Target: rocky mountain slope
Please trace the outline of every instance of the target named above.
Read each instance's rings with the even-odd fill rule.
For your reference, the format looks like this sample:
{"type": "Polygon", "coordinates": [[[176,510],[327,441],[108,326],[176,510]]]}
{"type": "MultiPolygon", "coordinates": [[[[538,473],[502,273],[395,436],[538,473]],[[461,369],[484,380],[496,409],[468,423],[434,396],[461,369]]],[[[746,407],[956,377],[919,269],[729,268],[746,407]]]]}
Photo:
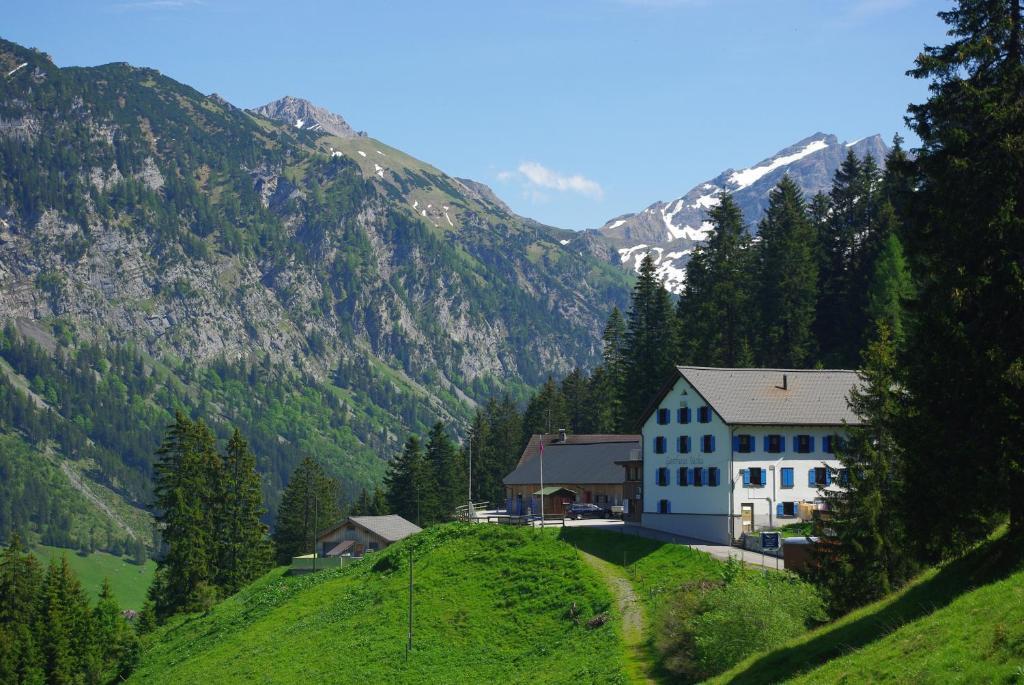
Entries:
{"type": "Polygon", "coordinates": [[[850,149],[861,158],[870,153],[881,165],[888,150],[880,135],[875,135],[852,142],[841,142],[832,134],[816,133],[751,166],[740,170],[728,169],[711,179],[698,185],[680,197],[667,202],[656,202],[640,212],[615,217],[600,228],[584,233],[601,235],[613,245],[626,268],[637,269],[644,256],[650,252],[658,265],[658,273],[670,291],[680,292],[685,278],[685,265],[695,246],[707,237],[707,211],[718,204],[721,193],[730,192],[741,208],[752,232],[767,205],[769,192],[785,174],[796,181],[807,197],[830,188],[833,176],[850,149]]]}
{"type": "Polygon", "coordinates": [[[547,375],[591,363],[599,353],[599,331],[613,304],[625,304],[629,277],[606,261],[568,249],[559,242],[566,233],[516,216],[483,185],[456,179],[366,135],[355,135],[342,118],[290,97],[250,113],[147,69],[118,63],[92,68],[58,68],[42,53],[0,40],[0,322],[14,323],[8,352],[13,369],[31,382],[53,387],[52,407],[86,443],[104,451],[92,476],[120,488],[131,501],[145,502],[151,455],[167,412],[180,405],[212,422],[243,426],[261,459],[270,506],[289,471],[303,454],[314,453],[344,480],[349,494],[379,478],[385,461],[410,432],[422,432],[437,417],[463,426],[475,402],[504,391],[518,395],[547,375]],[[115,405],[145,421],[145,437],[117,467],[126,437],[74,418],[71,382],[95,383],[115,405]],[[40,364],[21,338],[41,343],[53,363],[40,364]],[[130,378],[112,379],[105,374],[112,363],[130,378]]]}

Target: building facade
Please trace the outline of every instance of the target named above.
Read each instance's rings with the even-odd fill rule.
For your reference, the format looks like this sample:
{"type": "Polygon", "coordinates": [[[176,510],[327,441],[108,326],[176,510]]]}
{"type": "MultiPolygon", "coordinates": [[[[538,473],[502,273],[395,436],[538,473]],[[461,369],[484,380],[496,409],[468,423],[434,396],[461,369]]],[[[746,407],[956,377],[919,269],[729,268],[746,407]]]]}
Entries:
{"type": "Polygon", "coordinates": [[[561,516],[572,503],[593,503],[607,508],[622,507],[623,512],[638,508],[639,501],[631,499],[625,488],[625,472],[619,463],[640,451],[640,435],[568,435],[563,431],[558,434],[532,436],[514,470],[503,479],[506,497],[505,508],[512,515],[540,514],[542,497],[545,515],[561,516]],[[543,459],[543,479],[541,468],[543,459]]]}
{"type": "Polygon", "coordinates": [[[317,538],[316,554],[321,557],[349,556],[360,557],[366,553],[381,550],[397,541],[421,531],[421,528],[397,515],[381,515],[379,516],[351,516],[335,526],[320,533],[317,538]]]}
{"type": "Polygon", "coordinates": [[[727,544],[745,534],[807,519],[821,504],[822,490],[838,489],[846,476],[835,453],[847,426],[859,423],[846,401],[858,381],[856,372],[825,370],[719,369],[700,367],[678,367],[678,375],[664,387],[642,423],[643,492],[642,526],[705,541],[727,544]]]}

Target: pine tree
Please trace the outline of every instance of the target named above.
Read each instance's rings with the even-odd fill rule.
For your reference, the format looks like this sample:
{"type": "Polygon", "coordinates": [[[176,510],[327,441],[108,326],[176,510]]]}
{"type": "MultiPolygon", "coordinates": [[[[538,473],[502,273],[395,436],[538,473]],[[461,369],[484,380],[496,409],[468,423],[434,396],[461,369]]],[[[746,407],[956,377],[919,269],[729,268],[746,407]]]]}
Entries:
{"type": "Polygon", "coordinates": [[[565,427],[571,433],[586,433],[591,431],[589,423],[591,397],[589,393],[589,387],[588,380],[584,373],[577,367],[562,380],[559,391],[565,402],[567,421],[565,427]]]}
{"type": "Polygon", "coordinates": [[[626,424],[624,399],[626,375],[626,325],[619,308],[614,306],[602,334],[602,363],[591,376],[588,391],[590,398],[588,423],[591,431],[598,433],[614,433],[626,424]]]}
{"type": "Polygon", "coordinates": [[[92,614],[81,585],[63,556],[60,560],[52,560],[47,570],[40,595],[37,610],[39,630],[38,637],[48,683],[94,683],[100,681],[102,668],[92,623],[92,614]]]}
{"type": "Polygon", "coordinates": [[[532,434],[550,434],[568,427],[570,419],[568,413],[566,399],[550,374],[546,381],[538,392],[532,396],[523,415],[523,435],[521,440],[525,443],[532,434]]]}
{"type": "Polygon", "coordinates": [[[631,432],[652,397],[670,376],[673,371],[676,358],[676,320],[669,295],[658,278],[652,257],[648,252],[641,263],[639,274],[633,289],[623,350],[624,366],[623,390],[621,394],[624,403],[623,422],[618,428],[623,432],[631,432]]]}
{"type": "Polygon", "coordinates": [[[438,487],[431,464],[424,453],[419,438],[411,435],[406,441],[402,453],[390,463],[385,479],[386,496],[391,511],[421,526],[437,521],[439,517],[439,508],[438,487]]]}
{"type": "Polygon", "coordinates": [[[288,564],[293,557],[313,552],[317,534],[340,520],[340,488],[338,482],[327,474],[316,460],[307,456],[296,466],[283,493],[272,538],[274,543],[277,563],[281,565],[288,564]]]}
{"type": "Polygon", "coordinates": [[[760,324],[757,356],[761,365],[779,368],[806,368],[813,360],[816,345],[812,330],[817,299],[817,264],[815,252],[817,237],[799,187],[786,175],[770,193],[767,211],[759,226],[760,242],[757,249],[759,280],[757,299],[761,302],[757,314],[760,324]]]}
{"type": "Polygon", "coordinates": [[[437,507],[432,520],[440,521],[449,520],[458,505],[464,502],[466,495],[466,476],[461,459],[442,422],[438,421],[432,427],[426,443],[426,459],[433,472],[432,476],[436,486],[437,507]]]}
{"type": "Polygon", "coordinates": [[[128,676],[137,664],[139,653],[138,637],[125,620],[114,597],[108,580],[104,578],[100,594],[96,605],[93,610],[93,625],[94,633],[104,671],[107,675],[106,680],[122,680],[128,676]]]}
{"type": "Polygon", "coordinates": [[[679,329],[683,342],[679,350],[687,363],[711,366],[739,367],[752,365],[750,337],[754,315],[751,287],[756,266],[750,238],[745,229],[741,209],[727,193],[708,214],[713,228],[706,242],[697,248],[687,267],[687,281],[678,307],[679,329]]]}
{"type": "MultiPolygon", "coordinates": [[[[875,328],[882,322],[891,333],[891,337],[898,346],[904,341],[904,306],[913,294],[913,286],[901,242],[896,232],[892,231],[888,235],[875,262],[874,273],[868,288],[866,316],[875,328]]],[[[891,216],[891,221],[895,221],[891,206],[887,202],[882,214],[891,216]]]]}
{"type": "Polygon", "coordinates": [[[157,577],[151,590],[159,619],[180,611],[196,610],[199,595],[206,592],[205,587],[214,586],[217,560],[216,523],[222,503],[219,498],[223,469],[212,433],[201,420],[192,423],[180,410],[176,415],[174,424],[168,427],[164,441],[157,453],[154,488],[156,516],[165,550],[158,564],[157,577]]]}
{"type": "Polygon", "coordinates": [[[863,424],[848,428],[848,443],[837,452],[848,479],[843,490],[823,492],[829,504],[830,517],[826,527],[822,527],[815,580],[825,590],[831,611],[837,615],[886,595],[909,579],[914,570],[905,529],[899,515],[900,503],[906,491],[902,479],[904,453],[897,440],[895,428],[906,412],[907,398],[896,374],[896,346],[884,322],[877,330],[877,338],[865,351],[861,374],[862,386],[853,391],[849,404],[863,424]]]}
{"type": "Polygon", "coordinates": [[[930,99],[910,108],[910,123],[922,142],[915,164],[919,173],[904,230],[905,244],[918,290],[908,342],[907,385],[914,399],[914,413],[902,442],[908,447],[906,516],[911,528],[911,537],[928,559],[957,551],[957,542],[967,544],[985,533],[998,518],[1008,513],[1012,531],[1024,535],[1024,340],[1024,286],[1020,266],[1024,258],[1024,147],[1019,143],[1024,126],[1024,11],[1019,0],[961,0],[952,10],[940,13],[954,39],[946,46],[925,48],[910,75],[930,81],[930,99]]]}
{"type": "Polygon", "coordinates": [[[11,538],[9,545],[0,554],[0,682],[6,683],[41,684],[44,680],[43,661],[36,635],[39,624],[37,617],[37,605],[42,587],[42,572],[34,556],[22,547],[20,536],[16,532],[11,538]]]}
{"type": "Polygon", "coordinates": [[[225,595],[233,594],[243,586],[264,573],[269,568],[271,561],[271,551],[266,527],[261,520],[264,511],[260,478],[256,470],[256,460],[246,441],[236,428],[228,444],[223,459],[223,479],[220,488],[221,505],[218,510],[218,520],[216,525],[217,559],[215,582],[225,595]]]}

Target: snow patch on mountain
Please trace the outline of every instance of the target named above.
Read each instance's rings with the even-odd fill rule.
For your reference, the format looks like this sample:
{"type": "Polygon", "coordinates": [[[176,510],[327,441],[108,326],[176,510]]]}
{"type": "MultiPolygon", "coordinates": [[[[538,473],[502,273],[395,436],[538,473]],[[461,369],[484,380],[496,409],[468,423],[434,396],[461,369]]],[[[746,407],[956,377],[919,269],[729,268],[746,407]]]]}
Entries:
{"type": "Polygon", "coordinates": [[[732,191],[740,190],[751,185],[767,174],[777,169],[797,161],[812,153],[828,148],[828,143],[824,138],[810,142],[803,148],[793,154],[777,157],[766,164],[734,172],[728,179],[732,191]]]}

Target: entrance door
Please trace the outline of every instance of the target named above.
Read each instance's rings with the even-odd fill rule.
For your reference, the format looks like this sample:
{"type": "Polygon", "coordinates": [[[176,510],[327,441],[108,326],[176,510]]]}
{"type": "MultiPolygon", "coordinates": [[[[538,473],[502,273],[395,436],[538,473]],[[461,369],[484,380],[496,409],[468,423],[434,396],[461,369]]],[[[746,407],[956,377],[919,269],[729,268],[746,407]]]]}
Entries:
{"type": "Polygon", "coordinates": [[[743,533],[753,533],[753,528],[754,515],[753,511],[754,507],[753,503],[741,503],[741,527],[743,533]]]}

